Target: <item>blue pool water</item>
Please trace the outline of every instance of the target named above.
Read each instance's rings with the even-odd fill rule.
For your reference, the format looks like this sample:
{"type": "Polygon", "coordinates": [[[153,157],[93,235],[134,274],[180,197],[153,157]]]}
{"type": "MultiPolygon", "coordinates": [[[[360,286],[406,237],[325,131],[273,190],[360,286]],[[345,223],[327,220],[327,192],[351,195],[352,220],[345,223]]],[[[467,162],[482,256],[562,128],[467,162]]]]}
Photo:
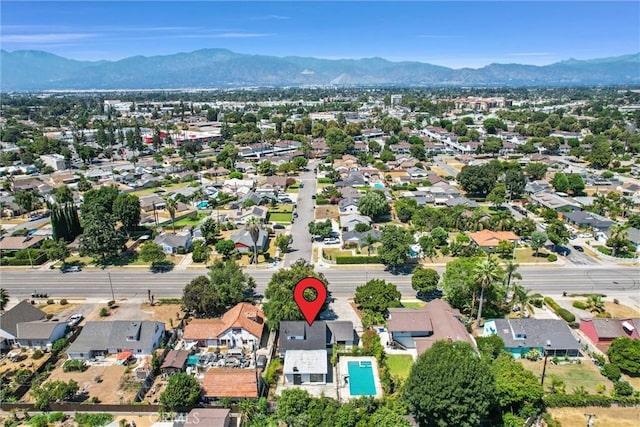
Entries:
{"type": "Polygon", "coordinates": [[[187,364],[189,366],[196,366],[198,362],[199,357],[196,355],[190,355],[189,357],[188,355],[187,364]]]}
{"type": "Polygon", "coordinates": [[[199,203],[198,202],[197,207],[199,209],[204,209],[208,207],[208,201],[203,201],[199,203]]]}
{"type": "Polygon", "coordinates": [[[379,182],[374,184],[374,188],[378,188],[379,189],[384,188],[384,184],[379,182]]]}
{"type": "Polygon", "coordinates": [[[352,361],[348,362],[349,382],[350,394],[353,396],[375,396],[376,392],[373,369],[371,361],[352,361]]]}

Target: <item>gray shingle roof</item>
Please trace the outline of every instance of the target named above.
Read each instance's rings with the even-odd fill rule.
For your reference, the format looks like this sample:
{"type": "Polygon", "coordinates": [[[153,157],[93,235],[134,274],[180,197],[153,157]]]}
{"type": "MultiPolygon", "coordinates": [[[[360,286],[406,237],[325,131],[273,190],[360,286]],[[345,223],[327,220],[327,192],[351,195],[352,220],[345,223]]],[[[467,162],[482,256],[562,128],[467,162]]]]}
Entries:
{"type": "Polygon", "coordinates": [[[326,324],[329,333],[328,338],[328,342],[334,344],[341,341],[354,341],[354,332],[353,323],[350,321],[327,321],[326,324]]]}
{"type": "Polygon", "coordinates": [[[29,322],[44,319],[45,313],[39,309],[30,304],[28,300],[23,300],[11,309],[0,315],[0,330],[6,331],[13,336],[16,336],[17,332],[17,324],[23,322],[29,322]]]}
{"type": "Polygon", "coordinates": [[[156,332],[156,328],[164,328],[163,322],[133,320],[135,321],[91,321],[86,323],[77,339],[72,343],[68,350],[68,353],[86,353],[97,350],[105,350],[115,348],[127,349],[132,347],[132,343],[136,343],[136,347],[141,348],[151,348],[153,345],[153,338],[156,332]],[[127,340],[128,336],[135,336],[135,341],[127,340]]]}
{"type": "Polygon", "coordinates": [[[17,324],[17,339],[49,339],[52,335],[57,326],[64,322],[38,321],[34,321],[30,322],[22,322],[17,324]]]}
{"type": "Polygon", "coordinates": [[[513,348],[521,346],[526,347],[541,347],[552,350],[580,349],[580,346],[576,339],[571,332],[567,324],[563,320],[551,319],[495,319],[496,333],[505,341],[505,347],[513,348]],[[525,338],[520,339],[516,339],[516,334],[521,334],[525,338]]]}

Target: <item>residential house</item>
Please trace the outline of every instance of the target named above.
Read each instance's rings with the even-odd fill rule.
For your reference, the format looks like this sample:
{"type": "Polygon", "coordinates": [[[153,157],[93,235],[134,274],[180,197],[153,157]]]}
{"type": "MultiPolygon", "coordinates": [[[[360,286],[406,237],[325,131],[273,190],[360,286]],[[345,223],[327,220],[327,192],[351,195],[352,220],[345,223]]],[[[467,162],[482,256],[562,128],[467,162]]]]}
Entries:
{"type": "Polygon", "coordinates": [[[573,211],[561,214],[565,221],[580,228],[589,229],[593,229],[599,231],[607,231],[616,223],[610,219],[609,219],[597,214],[586,211],[573,211]]]}
{"type": "Polygon", "coordinates": [[[366,178],[359,172],[351,172],[347,177],[340,181],[339,181],[334,184],[337,188],[350,186],[351,187],[364,186],[368,185],[366,178]]]}
{"type": "Polygon", "coordinates": [[[147,212],[152,211],[155,209],[164,209],[166,205],[166,200],[156,194],[149,195],[140,197],[140,204],[141,210],[147,212]]]}
{"type": "Polygon", "coordinates": [[[213,319],[193,319],[185,326],[183,339],[187,345],[196,343],[201,347],[213,347],[224,346],[231,348],[246,346],[255,348],[259,347],[263,337],[265,322],[265,314],[254,305],[247,303],[239,303],[224,314],[221,318],[213,319]]]}
{"type": "Polygon", "coordinates": [[[445,205],[449,207],[459,206],[461,205],[465,206],[469,208],[476,208],[478,207],[478,203],[476,201],[469,199],[465,197],[458,197],[456,198],[450,199],[445,202],[445,205]]]}
{"type": "Polygon", "coordinates": [[[340,193],[342,198],[349,198],[355,200],[353,201],[357,201],[362,195],[358,190],[352,187],[342,187],[337,189],[340,193]]]}
{"type": "Polygon", "coordinates": [[[326,349],[321,349],[317,350],[287,350],[285,357],[283,371],[286,383],[295,385],[310,384],[326,384],[327,380],[328,366],[327,353],[326,349]]]}
{"type": "Polygon", "coordinates": [[[237,162],[235,165],[235,169],[239,171],[240,172],[250,174],[255,174],[257,170],[256,169],[255,165],[253,163],[245,162],[237,162]]]}
{"type": "Polygon", "coordinates": [[[589,318],[587,319],[581,319],[579,329],[602,351],[606,352],[614,339],[621,337],[626,337],[634,339],[640,339],[640,318],[615,319],[599,318],[589,318]]]}
{"type": "Polygon", "coordinates": [[[14,253],[24,249],[35,249],[39,248],[42,244],[46,237],[37,235],[28,235],[26,236],[4,236],[0,238],[0,253],[5,254],[10,253],[14,253]]]}
{"type": "Polygon", "coordinates": [[[163,322],[134,320],[126,321],[90,321],[85,324],[80,334],[67,350],[69,358],[87,360],[106,356],[108,354],[116,354],[129,352],[134,356],[149,356],[160,344],[165,334],[165,326],[163,322]]]}
{"type": "Polygon", "coordinates": [[[359,214],[358,205],[358,200],[351,198],[343,198],[338,202],[339,212],[341,215],[350,214],[359,214]]]}
{"type": "Polygon", "coordinates": [[[162,247],[164,254],[176,254],[183,250],[179,248],[183,248],[186,253],[192,248],[192,236],[190,232],[184,232],[177,234],[167,233],[163,233],[157,236],[153,241],[157,244],[162,247]]]}
{"type": "Polygon", "coordinates": [[[486,251],[490,251],[495,250],[501,241],[507,241],[514,244],[520,240],[521,237],[510,231],[502,231],[498,232],[484,229],[483,231],[468,233],[469,238],[480,248],[486,251]]]}
{"type": "Polygon", "coordinates": [[[356,214],[349,214],[340,216],[340,227],[342,231],[354,231],[357,224],[363,223],[371,226],[372,220],[367,216],[356,214]]]}
{"type": "Polygon", "coordinates": [[[412,167],[407,170],[408,177],[413,178],[422,178],[427,177],[430,173],[421,168],[416,167],[412,167]]]}
{"type": "Polygon", "coordinates": [[[41,310],[35,307],[27,300],[23,300],[10,309],[0,314],[0,349],[7,349],[16,343],[16,339],[18,336],[18,324],[29,322],[35,322],[43,320],[45,317],[45,313],[41,310]]]}
{"type": "Polygon", "coordinates": [[[171,374],[180,372],[184,372],[186,367],[187,362],[190,352],[186,350],[170,350],[165,357],[163,362],[160,368],[161,372],[165,374],[171,374]]]}
{"type": "Polygon", "coordinates": [[[231,427],[230,409],[220,408],[193,408],[184,418],[184,422],[177,421],[175,424],[169,427],[190,427],[195,426],[218,427],[231,427]]]}
{"type": "Polygon", "coordinates": [[[240,195],[241,194],[246,194],[251,191],[254,187],[255,183],[252,179],[238,179],[234,178],[225,180],[221,189],[224,192],[228,194],[240,195]]]}
{"type": "Polygon", "coordinates": [[[247,369],[225,368],[211,368],[206,373],[202,382],[202,389],[204,398],[208,400],[230,399],[234,401],[245,399],[255,399],[259,397],[264,386],[261,379],[254,370],[247,369]]]}
{"type": "Polygon", "coordinates": [[[234,243],[237,251],[243,253],[251,252],[254,250],[254,246],[257,246],[257,251],[259,252],[267,250],[269,238],[267,231],[260,226],[257,242],[254,242],[248,230],[244,229],[239,230],[232,234],[230,238],[234,243]]]}
{"type": "Polygon", "coordinates": [[[515,358],[525,357],[532,350],[537,350],[541,356],[547,355],[555,357],[580,357],[580,344],[574,336],[566,322],[558,319],[547,319],[523,318],[521,319],[495,319],[484,322],[484,336],[497,335],[501,337],[505,344],[505,350],[515,358]]]}
{"type": "Polygon", "coordinates": [[[357,336],[354,331],[352,321],[315,321],[310,325],[303,321],[280,321],[280,329],[278,351],[281,358],[284,357],[284,367],[285,383],[297,385],[306,384],[323,384],[327,382],[328,366],[328,351],[335,345],[350,347],[356,344],[357,336]]]}
{"type": "Polygon", "coordinates": [[[0,198],[0,218],[6,218],[4,217],[10,218],[22,215],[26,213],[26,210],[16,203],[13,196],[4,196],[0,198]]]}
{"type": "Polygon", "coordinates": [[[389,346],[393,343],[406,348],[415,348],[420,355],[427,350],[438,340],[463,341],[475,346],[475,343],[463,323],[459,320],[460,312],[452,308],[445,300],[437,299],[431,301],[420,309],[398,308],[390,308],[387,323],[387,328],[389,332],[389,346]]]}
{"type": "Polygon", "coordinates": [[[376,241],[380,241],[381,237],[381,232],[375,229],[371,229],[364,232],[350,231],[342,233],[342,241],[345,246],[352,246],[361,247],[366,239],[366,236],[371,235],[376,241]]]}
{"type": "Polygon", "coordinates": [[[17,324],[17,334],[14,342],[19,346],[24,347],[43,349],[50,348],[55,341],[65,336],[67,326],[68,322],[53,321],[35,320],[37,321],[21,322],[17,324]]]}
{"type": "Polygon", "coordinates": [[[530,195],[532,202],[540,206],[558,211],[568,211],[579,210],[579,205],[576,203],[568,199],[547,191],[545,191],[538,193],[530,195]]]}
{"type": "Polygon", "coordinates": [[[28,178],[26,179],[14,180],[11,184],[11,188],[12,192],[23,190],[38,190],[39,186],[43,184],[40,179],[34,178],[28,178]]]}
{"type": "MultiPolygon", "coordinates": [[[[241,207],[230,215],[229,219],[236,222],[236,224],[244,224],[252,217],[259,219],[263,224],[266,220],[268,215],[268,209],[264,207],[256,206],[255,205],[245,209],[241,207]]],[[[261,200],[262,200],[262,196],[256,196],[261,200]]]]}

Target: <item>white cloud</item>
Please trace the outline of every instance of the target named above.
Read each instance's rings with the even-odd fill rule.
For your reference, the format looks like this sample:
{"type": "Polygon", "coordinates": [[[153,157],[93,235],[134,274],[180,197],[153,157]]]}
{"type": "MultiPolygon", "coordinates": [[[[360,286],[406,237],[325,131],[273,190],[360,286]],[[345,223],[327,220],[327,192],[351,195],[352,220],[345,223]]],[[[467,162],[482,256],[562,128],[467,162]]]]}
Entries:
{"type": "Polygon", "coordinates": [[[97,34],[89,33],[51,33],[47,34],[13,34],[0,36],[0,41],[6,43],[56,43],[72,41],[95,37],[97,34]]]}
{"type": "Polygon", "coordinates": [[[290,19],[290,17],[281,15],[273,14],[268,14],[270,15],[258,16],[250,18],[252,20],[285,20],[290,19]]]}

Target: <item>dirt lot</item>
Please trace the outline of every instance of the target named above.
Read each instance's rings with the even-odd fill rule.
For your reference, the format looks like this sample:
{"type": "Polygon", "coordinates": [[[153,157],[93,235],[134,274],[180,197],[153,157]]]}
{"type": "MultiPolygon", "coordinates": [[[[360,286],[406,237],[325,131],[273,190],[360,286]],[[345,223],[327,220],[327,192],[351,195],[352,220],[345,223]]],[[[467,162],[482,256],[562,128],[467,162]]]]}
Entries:
{"type": "Polygon", "coordinates": [[[147,303],[140,304],[140,311],[150,316],[147,320],[161,321],[165,322],[165,329],[171,329],[171,320],[173,320],[175,326],[178,324],[178,319],[183,317],[184,313],[179,304],[157,304],[153,306],[147,303]]]}
{"type": "Polygon", "coordinates": [[[637,427],[640,423],[640,408],[623,408],[619,407],[613,408],[589,407],[583,408],[560,408],[548,409],[548,411],[553,417],[557,421],[561,423],[562,427],[581,427],[585,426],[587,422],[587,417],[583,414],[596,414],[594,427],[609,426],[614,427],[637,427]]]}
{"type": "Polygon", "coordinates": [[[57,365],[50,375],[49,380],[61,380],[66,382],[72,379],[78,382],[79,388],[88,392],[88,399],[97,397],[101,403],[114,403],[127,402],[133,400],[140,384],[138,383],[131,383],[123,385],[125,379],[132,375],[131,373],[127,374],[127,367],[114,363],[110,360],[101,365],[90,366],[83,372],[63,372],[62,365],[66,359],[62,359],[57,365]],[[101,377],[102,382],[99,383],[95,381],[96,377],[101,377]]]}
{"type": "Polygon", "coordinates": [[[71,302],[65,305],[60,305],[58,300],[58,303],[53,304],[49,304],[39,305],[38,308],[44,312],[48,314],[52,314],[56,315],[60,318],[64,319],[66,315],[71,315],[74,310],[78,307],[79,303],[71,302]]]}
{"type": "Polygon", "coordinates": [[[636,310],[630,307],[620,304],[616,304],[612,302],[605,302],[605,310],[611,314],[613,318],[635,318],[640,317],[640,313],[636,310]]]}
{"type": "Polygon", "coordinates": [[[25,351],[22,357],[26,357],[23,360],[12,362],[4,355],[0,360],[0,377],[4,376],[4,375],[10,371],[14,371],[20,369],[29,369],[34,372],[37,369],[48,360],[49,355],[45,354],[45,356],[37,360],[35,360],[30,356],[34,353],[31,351],[25,351]]]}
{"type": "Polygon", "coordinates": [[[338,220],[339,218],[339,211],[337,205],[318,205],[315,209],[315,218],[317,221],[324,220],[328,218],[338,220]]]}

